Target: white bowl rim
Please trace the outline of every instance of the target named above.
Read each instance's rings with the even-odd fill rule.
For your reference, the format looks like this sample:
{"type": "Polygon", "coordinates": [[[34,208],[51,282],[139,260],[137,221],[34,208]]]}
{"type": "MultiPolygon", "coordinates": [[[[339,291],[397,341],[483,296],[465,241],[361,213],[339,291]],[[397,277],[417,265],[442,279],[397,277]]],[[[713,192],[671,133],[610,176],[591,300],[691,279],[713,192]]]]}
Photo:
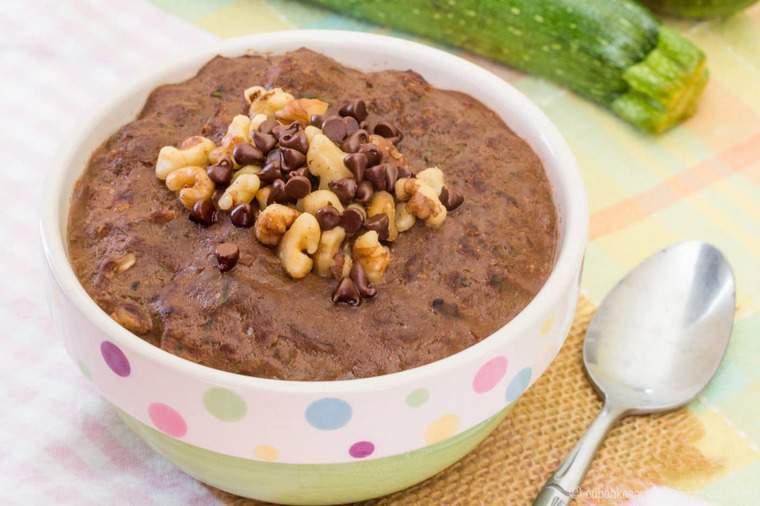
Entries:
{"type": "Polygon", "coordinates": [[[199,51],[165,66],[158,72],[150,72],[116,90],[95,115],[90,116],[59,150],[55,163],[48,173],[47,185],[43,193],[40,226],[44,253],[53,276],[67,298],[108,338],[124,349],[131,349],[166,367],[195,376],[208,383],[244,388],[253,386],[271,391],[311,393],[384,390],[403,383],[437,375],[454,366],[481,356],[505,340],[519,338],[529,322],[550,312],[551,293],[559,291],[574,279],[583,258],[587,239],[588,207],[585,188],[573,154],[557,128],[533,102],[507,82],[481,67],[440,49],[396,37],[360,32],[333,30],[290,30],[250,35],[224,40],[204,51],[199,51]],[[567,193],[577,197],[562,216],[567,232],[562,239],[554,268],[538,293],[512,320],[483,340],[454,354],[424,365],[384,375],[353,379],[317,381],[285,380],[254,377],[216,369],[181,358],[147,342],[124,328],[108,316],[83,289],[68,260],[59,212],[61,199],[70,199],[70,192],[63,193],[68,167],[82,140],[106,114],[127,97],[166,82],[161,76],[168,75],[180,68],[195,63],[197,68],[217,54],[245,54],[258,44],[291,46],[294,40],[306,48],[311,43],[345,43],[347,37],[354,42],[381,45],[390,53],[401,51],[460,67],[475,75],[489,86],[500,86],[502,92],[530,115],[545,144],[564,168],[558,178],[567,193]]]}

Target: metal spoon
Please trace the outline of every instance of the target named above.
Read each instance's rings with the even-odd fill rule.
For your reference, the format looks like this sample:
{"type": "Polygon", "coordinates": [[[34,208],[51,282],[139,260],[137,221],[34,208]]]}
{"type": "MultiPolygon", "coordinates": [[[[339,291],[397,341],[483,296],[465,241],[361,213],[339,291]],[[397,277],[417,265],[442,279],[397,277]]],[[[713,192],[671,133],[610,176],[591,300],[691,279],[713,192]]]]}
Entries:
{"type": "Polygon", "coordinates": [[[589,326],[584,345],[584,363],[589,377],[605,402],[602,411],[557,470],[547,482],[534,502],[533,506],[563,506],[568,504],[577,491],[596,451],[610,429],[619,418],[631,414],[644,414],[672,410],[686,404],[704,388],[716,371],[727,347],[733,323],[735,307],[735,281],[728,262],[717,248],[704,242],[690,241],[671,246],[648,258],[621,280],[605,298],[589,326]]]}

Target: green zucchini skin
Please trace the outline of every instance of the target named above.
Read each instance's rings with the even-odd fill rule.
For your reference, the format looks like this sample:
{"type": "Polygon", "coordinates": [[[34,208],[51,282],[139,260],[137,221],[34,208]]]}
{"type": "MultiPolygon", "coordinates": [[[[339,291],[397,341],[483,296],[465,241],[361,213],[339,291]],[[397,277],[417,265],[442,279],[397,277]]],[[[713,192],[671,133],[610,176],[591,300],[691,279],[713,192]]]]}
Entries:
{"type": "Polygon", "coordinates": [[[758,0],[644,0],[645,3],[658,13],[679,17],[703,19],[729,16],[755,3],[758,0]]]}
{"type": "Polygon", "coordinates": [[[694,45],[676,33],[663,28],[646,8],[630,0],[311,0],[317,4],[328,7],[341,13],[467,49],[559,83],[580,94],[604,105],[643,130],[657,132],[667,129],[694,111],[694,104],[707,79],[703,53],[694,45]]]}

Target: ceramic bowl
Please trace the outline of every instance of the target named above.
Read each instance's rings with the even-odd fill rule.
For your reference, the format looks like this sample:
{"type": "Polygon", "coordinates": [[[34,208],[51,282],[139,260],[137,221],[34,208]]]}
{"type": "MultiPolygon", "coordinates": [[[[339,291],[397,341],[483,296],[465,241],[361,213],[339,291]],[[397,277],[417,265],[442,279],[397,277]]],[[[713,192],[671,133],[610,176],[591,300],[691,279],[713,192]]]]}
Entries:
{"type": "Polygon", "coordinates": [[[386,494],[421,481],[461,458],[481,441],[506,414],[511,404],[542,374],[557,353],[569,329],[575,311],[588,219],[586,196],[574,158],[557,129],[537,107],[507,83],[482,68],[441,50],[395,38],[361,33],[329,31],[289,31],[250,36],[226,41],[181,61],[155,66],[156,72],[120,92],[87,120],[80,132],[70,137],[49,180],[42,213],[42,237],[50,275],[51,309],[67,350],[103,396],[119,409],[127,423],[155,449],[190,474],[211,485],[242,496],[289,504],[330,504],[354,501],[386,494]],[[263,379],[223,372],[187,361],[154,347],[117,324],[88,297],[69,264],[65,242],[66,221],[73,184],[82,173],[90,155],[115,129],[137,115],[150,91],[161,84],[188,79],[213,55],[237,56],[250,51],[281,52],[306,46],[362,70],[414,69],[435,86],[469,93],[494,110],[541,158],[551,182],[560,219],[560,245],[555,267],[542,290],[512,321],[481,342],[458,353],[425,366],[388,375],[355,380],[306,382],[263,379]]]}

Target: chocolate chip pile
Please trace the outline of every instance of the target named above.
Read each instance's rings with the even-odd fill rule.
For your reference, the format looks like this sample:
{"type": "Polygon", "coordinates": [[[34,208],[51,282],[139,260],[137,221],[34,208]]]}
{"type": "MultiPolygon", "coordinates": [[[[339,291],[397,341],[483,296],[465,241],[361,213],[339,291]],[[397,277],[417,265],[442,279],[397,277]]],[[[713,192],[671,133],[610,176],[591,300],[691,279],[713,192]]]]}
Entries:
{"type": "MultiPolygon", "coordinates": [[[[369,125],[367,104],[361,98],[344,104],[336,115],[326,116],[329,104],[314,98],[296,98],[280,88],[268,89],[255,85],[243,93],[250,106],[249,114],[234,117],[219,145],[201,135],[188,138],[179,147],[167,146],[160,150],[156,164],[156,176],[165,182],[189,211],[189,219],[203,227],[213,226],[225,211],[234,226],[252,229],[258,241],[274,248],[286,272],[294,279],[301,279],[314,270],[319,276],[336,278],[338,284],[332,295],[333,303],[355,306],[377,294],[374,284],[381,283],[391,258],[389,245],[419,220],[434,228],[442,226],[448,212],[463,204],[463,196],[445,183],[443,172],[435,166],[415,172],[397,146],[403,139],[403,133],[392,124],[382,121],[369,125]]],[[[239,247],[226,241],[217,245],[214,253],[221,272],[232,270],[239,259],[239,247]]]]}

